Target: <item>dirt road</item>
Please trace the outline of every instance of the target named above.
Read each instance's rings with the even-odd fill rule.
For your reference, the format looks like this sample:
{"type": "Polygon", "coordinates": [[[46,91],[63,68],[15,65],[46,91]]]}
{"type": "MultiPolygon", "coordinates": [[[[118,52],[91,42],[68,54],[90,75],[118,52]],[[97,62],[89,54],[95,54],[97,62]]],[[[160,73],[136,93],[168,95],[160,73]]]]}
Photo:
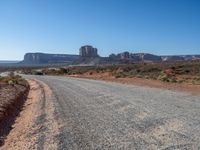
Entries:
{"type": "Polygon", "coordinates": [[[148,149],[161,149],[165,150],[178,149],[200,149],[200,96],[191,96],[191,94],[160,89],[114,83],[94,80],[44,76],[26,76],[26,78],[31,79],[32,88],[32,92],[37,92],[37,94],[33,93],[28,101],[22,114],[7,139],[4,148],[9,149],[23,148],[24,149],[71,149],[75,150],[86,149],[135,149],[139,150],[148,149]],[[19,120],[25,120],[29,120],[24,122],[19,120]]]}

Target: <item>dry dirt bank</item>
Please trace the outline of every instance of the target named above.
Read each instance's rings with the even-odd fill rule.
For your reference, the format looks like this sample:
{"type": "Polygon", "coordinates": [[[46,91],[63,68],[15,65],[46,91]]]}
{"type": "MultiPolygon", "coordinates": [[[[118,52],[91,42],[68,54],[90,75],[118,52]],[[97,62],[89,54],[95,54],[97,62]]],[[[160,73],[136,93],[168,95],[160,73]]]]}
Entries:
{"type": "Polygon", "coordinates": [[[39,81],[31,80],[29,80],[30,88],[30,92],[29,92],[27,101],[26,101],[22,112],[21,112],[19,117],[17,118],[12,130],[6,138],[4,146],[0,148],[0,150],[18,150],[41,149],[57,149],[57,141],[52,138],[55,137],[51,134],[55,133],[55,134],[59,133],[58,129],[58,125],[53,116],[54,110],[54,108],[51,100],[52,96],[51,90],[48,87],[48,86],[43,83],[39,81]]]}
{"type": "Polygon", "coordinates": [[[0,83],[0,146],[4,143],[4,139],[5,137],[9,132],[12,128],[13,127],[11,127],[14,122],[16,117],[19,113],[25,101],[29,90],[29,86],[27,82],[24,79],[22,82],[21,80],[18,84],[10,85],[6,83],[0,83]]]}

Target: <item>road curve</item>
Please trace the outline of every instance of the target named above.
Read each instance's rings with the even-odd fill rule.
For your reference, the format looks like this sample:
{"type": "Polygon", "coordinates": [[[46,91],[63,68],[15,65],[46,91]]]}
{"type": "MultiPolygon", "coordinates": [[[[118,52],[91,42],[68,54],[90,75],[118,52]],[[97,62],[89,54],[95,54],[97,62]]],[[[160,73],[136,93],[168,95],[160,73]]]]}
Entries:
{"type": "Polygon", "coordinates": [[[54,115],[56,119],[62,126],[59,133],[51,133],[52,137],[55,134],[55,138],[58,143],[57,149],[108,149],[163,149],[167,150],[176,149],[200,149],[200,100],[199,96],[193,96],[187,93],[175,92],[167,90],[114,83],[108,82],[83,79],[61,77],[43,76],[26,76],[26,78],[31,79],[40,80],[49,86],[55,98],[48,100],[53,102],[55,109],[54,115]]]}

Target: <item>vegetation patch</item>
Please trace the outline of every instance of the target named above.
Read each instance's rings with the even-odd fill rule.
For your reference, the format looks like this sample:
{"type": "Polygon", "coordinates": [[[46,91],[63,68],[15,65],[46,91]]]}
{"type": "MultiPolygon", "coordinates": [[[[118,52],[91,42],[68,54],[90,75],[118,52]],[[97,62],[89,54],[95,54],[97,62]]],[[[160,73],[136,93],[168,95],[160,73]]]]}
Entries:
{"type": "Polygon", "coordinates": [[[80,66],[66,67],[50,69],[46,68],[41,70],[40,74],[36,74],[34,69],[28,72],[26,71],[23,73],[38,75],[44,74],[51,75],[90,75],[90,76],[99,74],[99,76],[104,74],[105,73],[109,73],[107,74],[111,75],[116,78],[141,78],[146,79],[159,80],[164,82],[177,83],[181,83],[185,82],[188,83],[199,84],[200,83],[199,79],[200,81],[200,60],[195,60],[197,61],[191,61],[173,62],[151,63],[141,63],[122,65],[111,65],[89,66],[80,66]]]}

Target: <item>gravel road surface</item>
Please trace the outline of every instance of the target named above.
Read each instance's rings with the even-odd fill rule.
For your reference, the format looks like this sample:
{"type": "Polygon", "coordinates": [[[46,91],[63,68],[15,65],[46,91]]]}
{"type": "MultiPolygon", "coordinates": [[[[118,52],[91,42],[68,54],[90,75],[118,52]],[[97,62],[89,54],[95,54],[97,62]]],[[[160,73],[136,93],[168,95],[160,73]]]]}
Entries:
{"type": "MultiPolygon", "coordinates": [[[[57,143],[57,149],[61,150],[64,149],[116,149],[135,149],[139,150],[156,149],[170,150],[177,149],[200,149],[200,97],[191,95],[192,94],[171,91],[167,90],[122,84],[84,79],[44,76],[26,76],[26,78],[41,81],[49,86],[52,91],[54,98],[47,99],[46,101],[52,101],[54,108],[55,106],[54,116],[55,120],[60,124],[59,133],[51,133],[51,134],[57,143]]],[[[44,147],[43,145],[47,139],[44,134],[38,143],[40,148],[44,147]]],[[[42,119],[36,123],[42,123],[44,118],[38,118],[42,119]]]]}

